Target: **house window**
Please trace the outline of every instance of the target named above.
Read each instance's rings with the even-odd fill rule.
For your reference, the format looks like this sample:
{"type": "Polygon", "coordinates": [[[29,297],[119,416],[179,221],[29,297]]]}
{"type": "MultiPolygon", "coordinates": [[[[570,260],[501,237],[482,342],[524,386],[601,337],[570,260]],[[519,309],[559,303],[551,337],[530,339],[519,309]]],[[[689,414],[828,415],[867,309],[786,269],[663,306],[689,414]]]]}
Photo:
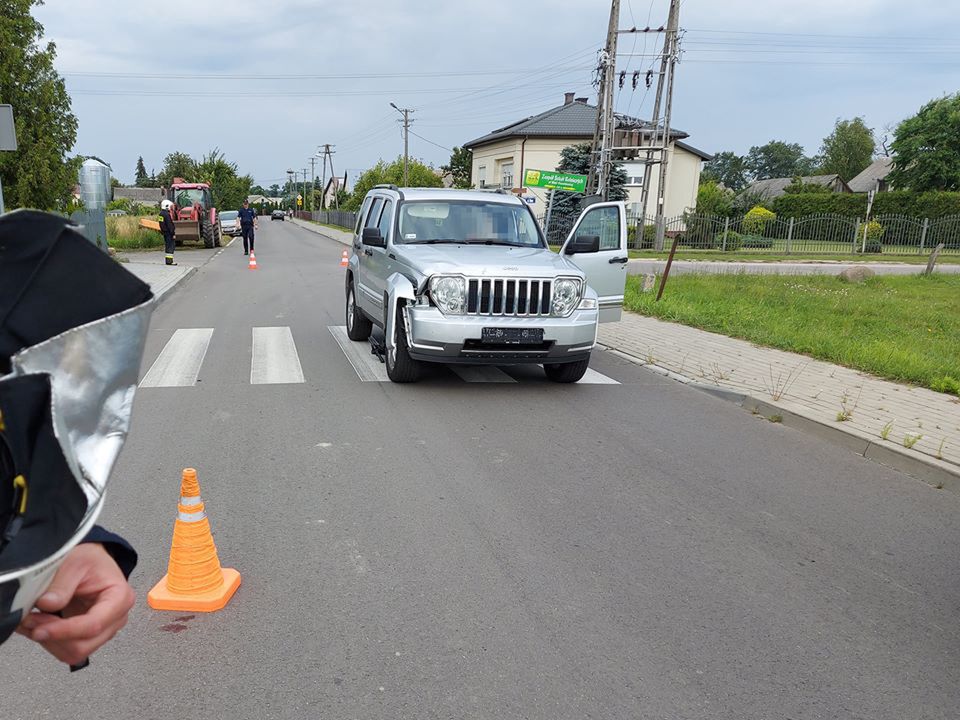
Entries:
{"type": "Polygon", "coordinates": [[[513,168],[514,166],[512,161],[508,162],[501,163],[501,187],[507,189],[513,189],[513,168]]]}
{"type": "Polygon", "coordinates": [[[486,187],[486,166],[482,165],[478,167],[477,177],[478,181],[478,187],[482,188],[486,187]]]}

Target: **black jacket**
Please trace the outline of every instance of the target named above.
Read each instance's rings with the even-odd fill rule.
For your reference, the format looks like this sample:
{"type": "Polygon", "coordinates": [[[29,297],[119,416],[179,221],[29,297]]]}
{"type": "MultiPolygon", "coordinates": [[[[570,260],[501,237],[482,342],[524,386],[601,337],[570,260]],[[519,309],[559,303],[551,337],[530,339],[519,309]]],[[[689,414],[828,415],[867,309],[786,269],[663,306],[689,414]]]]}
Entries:
{"type": "Polygon", "coordinates": [[[171,236],[175,234],[175,227],[173,219],[172,219],[168,210],[164,209],[160,212],[161,219],[160,224],[161,233],[171,236]]]}

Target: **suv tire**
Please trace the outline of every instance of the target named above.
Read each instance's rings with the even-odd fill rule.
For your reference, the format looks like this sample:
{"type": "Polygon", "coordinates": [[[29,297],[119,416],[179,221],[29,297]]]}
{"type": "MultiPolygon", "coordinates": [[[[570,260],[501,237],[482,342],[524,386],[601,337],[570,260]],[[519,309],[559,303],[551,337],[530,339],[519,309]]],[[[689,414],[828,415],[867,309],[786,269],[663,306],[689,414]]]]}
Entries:
{"type": "Polygon", "coordinates": [[[409,348],[401,308],[398,308],[396,322],[396,347],[392,356],[388,348],[386,355],[386,368],[389,379],[395,383],[409,383],[419,381],[423,367],[422,363],[411,358],[409,354],[409,348]]]}
{"type": "Polygon", "coordinates": [[[351,281],[347,288],[346,307],[346,315],[347,333],[350,340],[357,341],[365,341],[370,337],[372,330],[372,323],[362,312],[357,305],[356,302],[353,282],[351,281]]]}
{"type": "Polygon", "coordinates": [[[544,370],[547,378],[553,382],[562,383],[573,383],[579,381],[584,375],[589,365],[589,357],[582,360],[569,363],[555,364],[544,364],[544,370]]]}

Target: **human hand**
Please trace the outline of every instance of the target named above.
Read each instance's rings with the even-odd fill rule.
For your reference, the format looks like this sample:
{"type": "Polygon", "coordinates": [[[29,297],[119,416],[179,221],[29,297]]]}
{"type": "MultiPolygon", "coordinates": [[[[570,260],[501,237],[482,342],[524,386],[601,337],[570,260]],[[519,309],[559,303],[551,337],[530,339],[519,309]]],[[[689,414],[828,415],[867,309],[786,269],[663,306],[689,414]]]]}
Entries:
{"type": "Polygon", "coordinates": [[[112,638],[126,623],[128,614],[134,603],[135,595],[117,564],[101,544],[83,543],[71,550],[57,571],[49,587],[36,603],[36,610],[25,617],[17,632],[37,642],[61,662],[77,666],[112,638]]]}

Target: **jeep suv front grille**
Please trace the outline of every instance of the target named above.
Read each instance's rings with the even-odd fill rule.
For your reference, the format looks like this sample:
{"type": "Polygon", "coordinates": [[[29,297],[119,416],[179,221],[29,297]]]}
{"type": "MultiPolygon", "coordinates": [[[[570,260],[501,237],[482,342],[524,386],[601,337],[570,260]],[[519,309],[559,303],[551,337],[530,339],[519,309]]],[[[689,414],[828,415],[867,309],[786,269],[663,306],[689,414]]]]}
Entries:
{"type": "Polygon", "coordinates": [[[551,312],[552,294],[552,281],[543,279],[518,279],[514,278],[498,279],[475,278],[467,280],[467,315],[505,316],[549,316],[551,312]]]}

